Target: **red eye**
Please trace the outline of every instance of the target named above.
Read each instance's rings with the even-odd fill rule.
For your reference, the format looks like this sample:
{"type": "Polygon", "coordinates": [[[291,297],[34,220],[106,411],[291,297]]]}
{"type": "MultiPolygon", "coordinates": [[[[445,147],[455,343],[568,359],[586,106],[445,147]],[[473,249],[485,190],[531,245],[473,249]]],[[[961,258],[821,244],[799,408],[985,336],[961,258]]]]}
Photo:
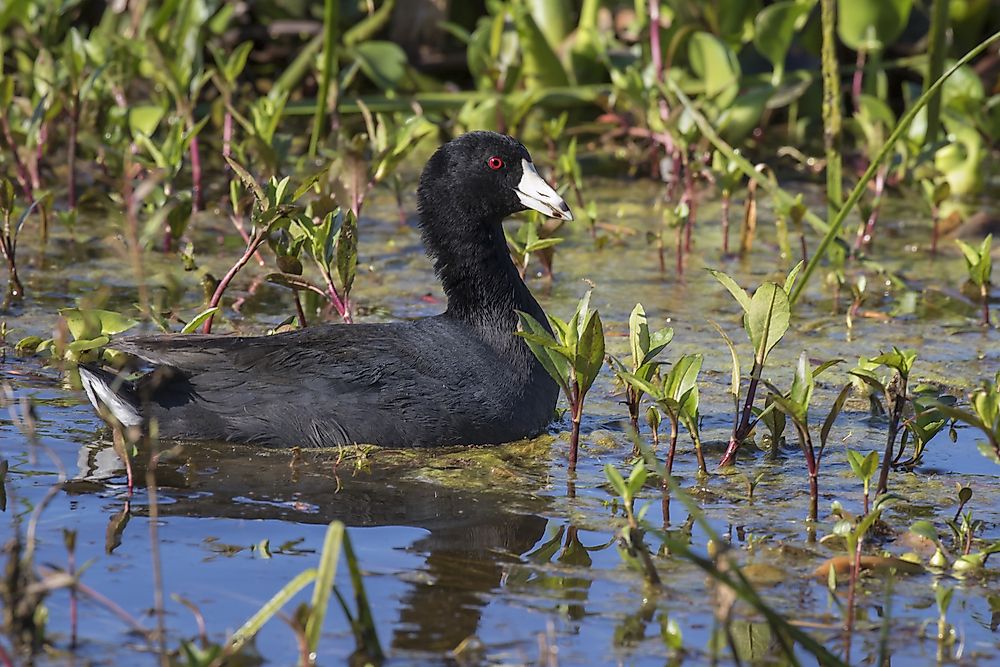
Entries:
{"type": "Polygon", "coordinates": [[[498,170],[504,167],[504,161],[500,157],[496,156],[491,156],[487,161],[488,166],[493,170],[498,170]]]}

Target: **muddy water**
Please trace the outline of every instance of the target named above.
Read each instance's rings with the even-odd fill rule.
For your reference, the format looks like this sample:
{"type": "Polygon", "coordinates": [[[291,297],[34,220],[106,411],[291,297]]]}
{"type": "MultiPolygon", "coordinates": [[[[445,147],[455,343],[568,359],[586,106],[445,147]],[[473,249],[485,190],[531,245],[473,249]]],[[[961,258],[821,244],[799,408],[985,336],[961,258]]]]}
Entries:
{"type": "MultiPolygon", "coordinates": [[[[380,450],[287,452],[232,445],[182,445],[165,454],[159,466],[159,548],[162,556],[169,646],[198,635],[196,619],[172,594],[198,605],[213,641],[222,641],[286,582],[316,562],[328,521],[347,523],[362,569],[379,636],[393,663],[534,664],[542,651],[558,650],[559,664],[662,664],[674,654],[662,636],[674,622],[683,635],[683,661],[698,665],[727,650],[714,622],[713,596],[702,571],[677,557],[657,557],[664,590],[654,593],[621,561],[614,536],[623,519],[603,475],[605,462],[626,469],[631,446],[609,372],[602,374],[588,403],[581,460],[572,498],[567,493],[565,424],[556,423],[548,437],[501,447],[410,452],[380,450]]],[[[662,274],[645,232],[656,228],[655,188],[644,183],[594,184],[602,219],[635,233],[611,234],[597,251],[585,229],[562,229],[554,284],[532,275],[528,282],[549,312],[566,315],[591,279],[613,354],[625,353],[628,311],[640,300],[655,327],[669,321],[676,335],[664,358],[701,351],[703,435],[710,460],[718,460],[730,430],[729,352],[706,319],[717,320],[750,357],[734,302],[703,268],[724,268],[745,286],[776,278],[792,264],[777,251],[766,205],[753,256],[745,261],[720,259],[716,204],[705,201],[686,275],[662,274]]],[[[14,520],[25,522],[64,469],[70,480],[40,516],[37,561],[61,568],[66,562],[63,529],[77,530],[77,563],[90,563],[81,581],[115,602],[146,628],[153,628],[149,498],[143,488],[128,500],[123,469],[98,419],[58,370],[9,353],[0,369],[15,398],[28,398],[35,407],[39,440],[32,446],[8,418],[0,426],[0,451],[10,465],[1,534],[10,535],[14,520]]],[[[858,317],[849,331],[844,316],[848,294],[835,315],[829,290],[814,284],[766,374],[784,386],[802,349],[814,360],[842,358],[848,362],[825,375],[812,404],[819,423],[856,360],[896,346],[918,349],[915,380],[941,383],[959,392],[1000,369],[1000,333],[973,327],[978,310],[959,290],[965,267],[953,253],[932,260],[916,249],[930,234],[924,213],[901,202],[883,213],[877,256],[902,282],[872,275],[863,311],[894,316],[858,317]]],[[[810,574],[824,559],[844,552],[836,540],[810,542],[805,520],[808,502],[805,468],[789,428],[789,443],[774,456],[747,450],[735,471],[698,481],[687,436],[681,436],[680,479],[770,603],[840,655],[843,600],[810,574]],[[751,499],[747,483],[760,477],[751,499]]],[[[999,658],[1000,593],[991,567],[985,575],[958,579],[945,574],[862,580],[853,661],[876,662],[884,624],[893,665],[926,664],[943,656],[969,664],[994,664],[999,658]],[[957,588],[948,619],[955,626],[956,642],[941,649],[935,639],[934,585],[957,588]]],[[[22,270],[30,300],[6,318],[9,342],[30,334],[50,336],[57,308],[72,305],[126,309],[138,299],[120,237],[84,220],[73,237],[60,231],[43,262],[22,270]]],[[[995,467],[977,452],[974,432],[960,428],[954,444],[942,433],[917,469],[892,473],[890,487],[898,497],[874,546],[899,555],[915,548],[903,538],[913,520],[932,519],[943,534],[957,507],[956,485],[970,485],[982,538],[1000,540],[1000,485],[995,467]]],[[[369,320],[427,316],[441,310],[441,294],[414,231],[398,229],[391,198],[379,196],[366,210],[355,299],[369,320]]],[[[49,663],[155,664],[150,648],[104,607],[82,599],[76,650],[70,651],[70,597],[58,591],[48,599],[49,663]]],[[[835,427],[822,472],[819,537],[832,531],[831,502],[858,513],[863,495],[846,462],[846,449],[881,450],[886,425],[859,399],[851,401],[835,427]]],[[[230,310],[220,328],[261,333],[295,312],[286,290],[254,280],[266,272],[251,264],[228,295],[241,300],[239,313],[230,310]]],[[[144,266],[154,299],[189,317],[199,310],[198,272],[184,272],[175,260],[153,255],[144,266]]],[[[206,213],[195,224],[195,257],[202,267],[219,276],[240,250],[221,217],[206,213]]],[[[781,661],[775,637],[761,618],[738,604],[731,629],[735,648],[747,662],[781,661]]],[[[255,648],[270,664],[292,664],[298,655],[295,634],[277,618],[260,633],[255,648]]],[[[319,649],[323,664],[341,663],[355,649],[347,622],[333,604],[319,649]]],[[[670,523],[704,553],[708,537],[675,499],[670,523]]],[[[641,500],[653,525],[662,523],[660,495],[651,484],[641,500]]],[[[338,584],[349,591],[346,568],[340,568],[338,584]]]]}

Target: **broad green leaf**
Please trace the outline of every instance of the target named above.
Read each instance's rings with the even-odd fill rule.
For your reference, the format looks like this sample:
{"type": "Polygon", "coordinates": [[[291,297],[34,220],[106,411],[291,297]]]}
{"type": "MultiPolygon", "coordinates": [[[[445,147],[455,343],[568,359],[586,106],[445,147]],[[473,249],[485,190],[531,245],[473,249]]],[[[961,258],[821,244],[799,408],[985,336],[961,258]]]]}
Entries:
{"type": "MultiPolygon", "coordinates": [[[[806,263],[799,261],[789,272],[784,283],[783,288],[786,294],[790,294],[796,281],[798,275],[806,263]]],[[[801,200],[801,194],[798,199],[801,200]]]]}
{"type": "Polygon", "coordinates": [[[939,542],[939,538],[937,530],[931,522],[926,520],[920,520],[915,522],[910,526],[909,531],[914,534],[929,540],[936,544],[939,542]]]}
{"type": "Polygon", "coordinates": [[[407,74],[408,61],[405,52],[397,44],[387,41],[365,41],[354,46],[350,52],[356,60],[362,71],[369,80],[384,91],[394,91],[408,87],[407,74]]]}
{"type": "Polygon", "coordinates": [[[617,469],[611,463],[606,463],[604,467],[605,475],[617,495],[622,498],[627,499],[629,494],[625,481],[617,469]]]}
{"type": "Polygon", "coordinates": [[[868,0],[838,0],[837,13],[837,32],[841,40],[852,50],[881,50],[895,42],[907,24],[914,0],[879,0],[875,2],[868,0]]]}
{"type": "Polygon", "coordinates": [[[840,391],[825,419],[820,433],[821,451],[826,445],[830,432],[848,397],[853,386],[851,383],[847,383],[840,391]]]}
{"type": "Polygon", "coordinates": [[[261,210],[267,210],[267,198],[259,183],[250,174],[244,167],[228,156],[224,156],[227,162],[233,170],[240,178],[245,186],[250,189],[253,193],[258,206],[261,210]]]}
{"type": "Polygon", "coordinates": [[[790,306],[788,296],[783,289],[774,283],[766,282],[757,289],[751,299],[750,306],[744,317],[744,324],[755,350],[755,357],[761,364],[772,349],[782,338],[788,329],[790,318],[790,306]]]}
{"type": "Polygon", "coordinates": [[[128,119],[129,127],[133,135],[140,135],[151,136],[155,131],[164,114],[164,108],[158,105],[137,105],[129,108],[128,115],[128,119]]]}
{"type": "Polygon", "coordinates": [[[569,360],[564,356],[556,352],[550,352],[550,347],[558,347],[559,343],[542,325],[529,314],[519,311],[518,313],[523,331],[517,332],[517,335],[523,338],[531,351],[545,370],[560,386],[564,393],[569,394],[569,360]]]}
{"type": "Polygon", "coordinates": [[[789,399],[798,406],[803,416],[807,415],[814,387],[813,377],[807,355],[804,351],[800,356],[789,395],[789,399]]]}
{"type": "Polygon", "coordinates": [[[139,322],[115,312],[97,309],[81,309],[71,308],[59,310],[60,314],[66,321],[68,328],[75,339],[90,339],[102,335],[114,335],[127,330],[137,325],[139,322]]]}
{"type": "Polygon", "coordinates": [[[809,14],[812,4],[790,0],[782,0],[762,9],[755,17],[753,42],[756,49],[770,61],[774,69],[773,84],[778,85],[781,81],[784,70],[785,58],[797,31],[809,14]]]}
{"type": "Polygon", "coordinates": [[[692,69],[699,78],[704,88],[705,95],[709,98],[720,108],[726,108],[734,101],[738,93],[741,70],[735,53],[727,44],[711,33],[698,31],[691,36],[688,43],[688,54],[692,69]]]}
{"type": "Polygon", "coordinates": [[[720,271],[708,269],[711,274],[727,289],[740,305],[744,312],[749,311],[751,303],[751,297],[728,275],[720,271]]]}
{"type": "Polygon", "coordinates": [[[337,269],[345,295],[350,291],[356,275],[357,257],[357,222],[352,211],[348,210],[344,213],[342,225],[339,233],[336,250],[336,257],[337,269]]]}
{"type": "Polygon", "coordinates": [[[582,393],[586,394],[595,380],[604,364],[605,348],[605,341],[602,323],[598,311],[593,311],[588,318],[582,335],[580,339],[577,361],[577,371],[582,393]]]}
{"type": "Polygon", "coordinates": [[[530,13],[521,7],[514,10],[514,21],[517,28],[518,40],[523,68],[521,73],[525,87],[530,90],[568,85],[568,78],[562,64],[530,13]]]}

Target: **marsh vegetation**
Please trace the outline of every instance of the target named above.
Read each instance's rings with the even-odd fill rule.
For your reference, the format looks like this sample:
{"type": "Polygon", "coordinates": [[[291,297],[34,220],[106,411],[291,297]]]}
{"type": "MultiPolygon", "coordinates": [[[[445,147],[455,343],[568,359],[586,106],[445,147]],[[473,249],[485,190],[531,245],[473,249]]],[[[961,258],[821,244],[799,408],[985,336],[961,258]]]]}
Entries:
{"type": "Polygon", "coordinates": [[[706,663],[992,663],[1000,653],[994,553],[1000,549],[1000,350],[991,234],[1000,229],[996,143],[1000,133],[1000,15],[994,3],[822,0],[764,2],[578,1],[235,3],[216,0],[97,2],[9,0],[0,9],[0,244],[6,267],[0,478],[3,548],[1,665],[74,661],[202,665],[300,662],[706,663]],[[550,327],[523,313],[521,336],[565,394],[547,436],[497,447],[391,451],[369,446],[275,450],[243,445],[158,442],[153,431],[106,430],[82,397],[77,363],[125,364],[109,341],[138,332],[266,334],[330,322],[390,321],[437,314],[443,300],[414,228],[416,176],[431,152],[448,138],[483,127],[519,137],[577,215],[575,223],[520,214],[504,228],[514,264],[549,315],[550,327]]]}

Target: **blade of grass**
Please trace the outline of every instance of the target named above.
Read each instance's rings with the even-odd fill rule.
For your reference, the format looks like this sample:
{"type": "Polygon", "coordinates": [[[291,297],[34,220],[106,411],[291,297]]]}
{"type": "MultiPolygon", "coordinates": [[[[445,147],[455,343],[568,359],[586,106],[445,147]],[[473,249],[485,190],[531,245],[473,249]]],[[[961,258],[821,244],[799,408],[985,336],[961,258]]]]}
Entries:
{"type": "Polygon", "coordinates": [[[824,257],[829,246],[838,235],[849,212],[855,207],[867,188],[868,182],[874,177],[880,166],[892,152],[896,142],[901,137],[917,114],[943,85],[946,80],[960,68],[971,61],[1000,38],[1000,31],[997,31],[968,52],[931,85],[923,93],[901,118],[898,123],[853,189],[835,217],[830,223],[827,232],[803,271],[801,277],[790,295],[790,302],[794,306],[815,270],[824,257]]]}
{"type": "Polygon", "coordinates": [[[330,523],[326,535],[318,569],[311,602],[311,611],[305,629],[306,637],[310,652],[316,652],[334,581],[345,535],[345,528],[343,522],[335,521],[330,523]]]}
{"type": "Polygon", "coordinates": [[[263,626],[290,600],[299,592],[317,578],[317,569],[309,568],[295,577],[284,586],[231,636],[228,649],[228,654],[234,654],[240,650],[246,642],[256,635],[263,626]]]}
{"type": "Polygon", "coordinates": [[[322,66],[320,74],[320,84],[314,116],[309,148],[309,156],[313,158],[316,154],[321,133],[325,122],[331,86],[331,81],[335,81],[337,76],[336,53],[338,37],[339,11],[339,0],[325,0],[324,7],[324,25],[322,59],[322,66]]]}

